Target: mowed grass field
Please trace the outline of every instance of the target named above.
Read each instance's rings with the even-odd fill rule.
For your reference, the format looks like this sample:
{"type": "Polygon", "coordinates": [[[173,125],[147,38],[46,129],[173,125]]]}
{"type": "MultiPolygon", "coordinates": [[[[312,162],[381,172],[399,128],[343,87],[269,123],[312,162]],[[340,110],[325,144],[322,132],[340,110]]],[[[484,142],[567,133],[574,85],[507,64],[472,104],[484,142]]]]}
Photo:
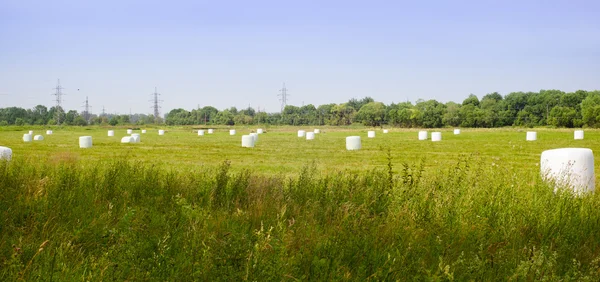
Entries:
{"type": "Polygon", "coordinates": [[[526,129],[462,129],[461,135],[454,135],[451,129],[442,129],[442,142],[417,141],[417,129],[391,129],[386,135],[378,128],[376,138],[367,138],[368,127],[322,128],[313,141],[297,137],[297,130],[314,128],[281,127],[267,128],[254,148],[241,148],[241,136],[257,128],[235,127],[238,135],[230,136],[228,127],[216,128],[215,134],[199,136],[193,127],[165,127],[166,135],[158,136],[158,128],[148,128],[138,144],[120,144],[127,128],[52,128],[55,133],[46,137],[44,128],[6,128],[0,128],[0,145],[13,149],[13,160],[0,162],[0,281],[422,281],[600,281],[600,197],[597,192],[578,196],[564,189],[554,193],[553,185],[540,180],[539,158],[542,150],[566,147],[592,148],[598,161],[600,130],[585,130],[585,140],[573,140],[573,129],[536,129],[538,141],[526,142],[526,129]],[[362,136],[362,150],[345,150],[345,136],[362,136]],[[22,135],[29,130],[45,136],[45,141],[22,142],[22,135]],[[78,136],[93,136],[93,148],[79,149],[78,136]],[[115,137],[106,136],[109,129],[115,130],[115,137]]]}
{"type": "MultiPolygon", "coordinates": [[[[568,147],[592,148],[597,160],[600,152],[600,134],[599,130],[585,130],[585,140],[574,140],[572,129],[530,129],[537,132],[538,140],[531,142],[525,140],[527,129],[462,129],[461,134],[455,136],[452,129],[429,130],[442,132],[442,142],[419,141],[417,137],[418,129],[390,129],[389,134],[383,134],[381,129],[323,127],[313,141],[297,137],[297,129],[313,131],[313,127],[282,127],[268,128],[266,134],[261,134],[255,148],[241,148],[241,136],[257,129],[245,127],[216,128],[214,134],[197,135],[197,128],[165,127],[166,135],[158,136],[158,128],[148,128],[147,133],[141,135],[141,143],[120,144],[121,137],[127,136],[125,128],[86,128],[78,127],[54,128],[52,135],[45,135],[46,128],[32,128],[35,134],[42,134],[46,139],[42,141],[22,142],[22,136],[27,130],[10,130],[0,131],[0,146],[11,147],[15,158],[31,158],[50,161],[64,158],[78,160],[107,160],[121,158],[146,162],[160,163],[174,167],[192,168],[215,165],[230,159],[233,169],[248,169],[265,174],[298,173],[303,166],[314,163],[322,173],[344,170],[363,171],[385,166],[387,162],[387,150],[391,153],[394,164],[423,162],[426,168],[442,169],[455,165],[458,160],[467,156],[476,156],[481,162],[527,171],[539,170],[539,157],[543,150],[568,147]],[[362,149],[358,151],[346,151],[344,138],[352,135],[362,136],[362,149]],[[83,135],[93,137],[93,147],[89,149],[79,149],[78,137],[83,135]],[[376,130],[376,138],[367,138],[367,130],[376,130]],[[109,129],[115,130],[115,137],[106,136],[109,129]],[[237,134],[230,137],[228,129],[236,129],[237,134]]],[[[600,166],[596,166],[596,173],[600,172],[600,166]]],[[[140,133],[141,129],[133,132],[140,133]]]]}

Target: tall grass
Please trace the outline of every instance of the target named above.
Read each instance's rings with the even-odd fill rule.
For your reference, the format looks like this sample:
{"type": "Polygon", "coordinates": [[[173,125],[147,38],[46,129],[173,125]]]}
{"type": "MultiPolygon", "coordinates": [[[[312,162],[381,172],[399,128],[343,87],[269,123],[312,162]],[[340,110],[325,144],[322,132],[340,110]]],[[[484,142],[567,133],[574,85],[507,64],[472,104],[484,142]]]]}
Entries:
{"type": "Polygon", "coordinates": [[[155,280],[164,281],[215,280],[230,281],[253,280],[263,281],[300,280],[524,280],[528,281],[547,280],[600,281],[600,200],[595,194],[577,198],[568,193],[555,193],[535,175],[505,169],[501,163],[491,165],[474,156],[460,156],[453,167],[423,175],[423,163],[395,164],[388,154],[388,167],[367,172],[345,172],[322,174],[313,164],[292,175],[265,176],[245,170],[232,172],[228,161],[218,166],[192,170],[174,170],[157,164],[126,161],[94,161],[64,160],[39,162],[18,159],[0,163],[0,281],[35,280],[55,281],[78,280],[155,280]]]}

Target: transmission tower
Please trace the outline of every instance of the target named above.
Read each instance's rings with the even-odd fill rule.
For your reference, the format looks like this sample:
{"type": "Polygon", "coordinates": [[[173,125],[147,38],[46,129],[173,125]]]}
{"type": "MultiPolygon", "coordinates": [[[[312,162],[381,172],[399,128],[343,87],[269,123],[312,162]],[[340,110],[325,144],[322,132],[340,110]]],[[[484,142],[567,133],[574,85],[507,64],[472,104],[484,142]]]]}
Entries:
{"type": "Polygon", "coordinates": [[[90,106],[88,101],[88,97],[86,95],[86,99],[83,106],[81,107],[84,107],[83,117],[89,125],[90,122],[90,119],[91,115],[90,110],[91,106],[90,106]]]}
{"type": "Polygon", "coordinates": [[[153,99],[149,101],[153,103],[153,104],[151,108],[153,108],[153,111],[155,123],[158,123],[160,119],[160,103],[163,102],[163,101],[159,99],[159,97],[161,94],[157,92],[157,88],[155,86],[155,92],[152,94],[150,95],[153,95],[153,99]]]}
{"type": "Polygon", "coordinates": [[[105,116],[106,115],[105,108],[106,107],[102,106],[102,115],[100,116],[105,116]]]}
{"type": "Polygon", "coordinates": [[[279,98],[280,96],[279,101],[281,101],[281,112],[283,112],[285,107],[287,104],[287,99],[289,95],[288,93],[287,95],[287,89],[285,85],[285,83],[283,83],[283,85],[282,89],[279,90],[280,93],[278,94],[279,98]]]}
{"type": "Polygon", "coordinates": [[[55,101],[56,102],[55,109],[55,113],[56,117],[55,117],[57,125],[60,125],[60,119],[62,111],[62,105],[61,107],[62,101],[62,95],[67,95],[61,92],[64,88],[60,85],[60,79],[58,79],[57,84],[58,85],[54,88],[55,92],[52,95],[56,96],[55,101]]]}

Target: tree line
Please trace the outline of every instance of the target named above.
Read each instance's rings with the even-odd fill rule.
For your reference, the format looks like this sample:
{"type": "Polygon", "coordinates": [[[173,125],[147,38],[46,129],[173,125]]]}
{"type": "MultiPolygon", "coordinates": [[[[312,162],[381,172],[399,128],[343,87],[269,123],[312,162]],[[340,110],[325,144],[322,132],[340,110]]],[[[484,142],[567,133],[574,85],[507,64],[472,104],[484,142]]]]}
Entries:
{"type": "MultiPolygon", "coordinates": [[[[574,127],[600,127],[600,91],[590,91],[580,90],[568,93],[557,90],[542,90],[538,92],[513,92],[503,96],[497,92],[486,94],[480,99],[475,95],[471,94],[460,103],[452,102],[442,103],[435,100],[419,100],[414,103],[410,102],[392,103],[387,105],[370,97],[359,99],[351,99],[345,103],[321,105],[317,107],[311,104],[302,106],[287,105],[281,113],[269,113],[258,111],[250,107],[239,110],[234,107],[220,111],[214,107],[208,106],[189,111],[181,108],[171,110],[165,117],[164,122],[168,125],[258,125],[262,124],[279,125],[348,125],[360,123],[369,126],[388,126],[425,128],[450,127],[479,127],[486,128],[510,126],[522,126],[531,127],[535,126],[574,127]]],[[[55,107],[48,109],[44,106],[39,105],[32,109],[25,109],[14,107],[0,109],[0,125],[51,125],[55,124],[80,125],[100,124],[113,125],[163,123],[162,119],[156,121],[152,115],[139,114],[131,115],[90,115],[72,110],[65,112],[55,107]]]]}

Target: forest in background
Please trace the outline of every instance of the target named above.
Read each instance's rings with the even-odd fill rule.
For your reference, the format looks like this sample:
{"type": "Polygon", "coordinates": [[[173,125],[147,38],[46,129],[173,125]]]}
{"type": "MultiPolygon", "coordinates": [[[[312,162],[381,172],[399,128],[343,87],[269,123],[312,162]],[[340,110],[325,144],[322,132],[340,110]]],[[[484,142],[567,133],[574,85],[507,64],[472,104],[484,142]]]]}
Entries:
{"type": "Polygon", "coordinates": [[[600,127],[600,90],[590,91],[580,90],[568,93],[558,90],[542,90],[538,92],[513,92],[503,96],[497,92],[486,94],[480,99],[475,95],[471,94],[460,103],[454,102],[442,103],[436,100],[418,100],[414,103],[408,101],[386,105],[369,97],[354,99],[338,104],[334,103],[315,106],[311,104],[301,106],[287,105],[282,112],[272,113],[257,111],[253,108],[239,109],[232,107],[221,111],[211,106],[188,110],[181,108],[173,109],[157,121],[153,115],[140,114],[126,115],[108,114],[98,115],[73,110],[65,111],[61,109],[39,105],[30,110],[17,107],[0,108],[0,126],[15,125],[54,125],[58,124],[71,125],[141,125],[159,123],[170,125],[325,125],[335,126],[357,124],[368,126],[390,126],[411,128],[470,127],[491,128],[495,127],[516,126],[532,127],[536,126],[573,127],[600,127]]]}

